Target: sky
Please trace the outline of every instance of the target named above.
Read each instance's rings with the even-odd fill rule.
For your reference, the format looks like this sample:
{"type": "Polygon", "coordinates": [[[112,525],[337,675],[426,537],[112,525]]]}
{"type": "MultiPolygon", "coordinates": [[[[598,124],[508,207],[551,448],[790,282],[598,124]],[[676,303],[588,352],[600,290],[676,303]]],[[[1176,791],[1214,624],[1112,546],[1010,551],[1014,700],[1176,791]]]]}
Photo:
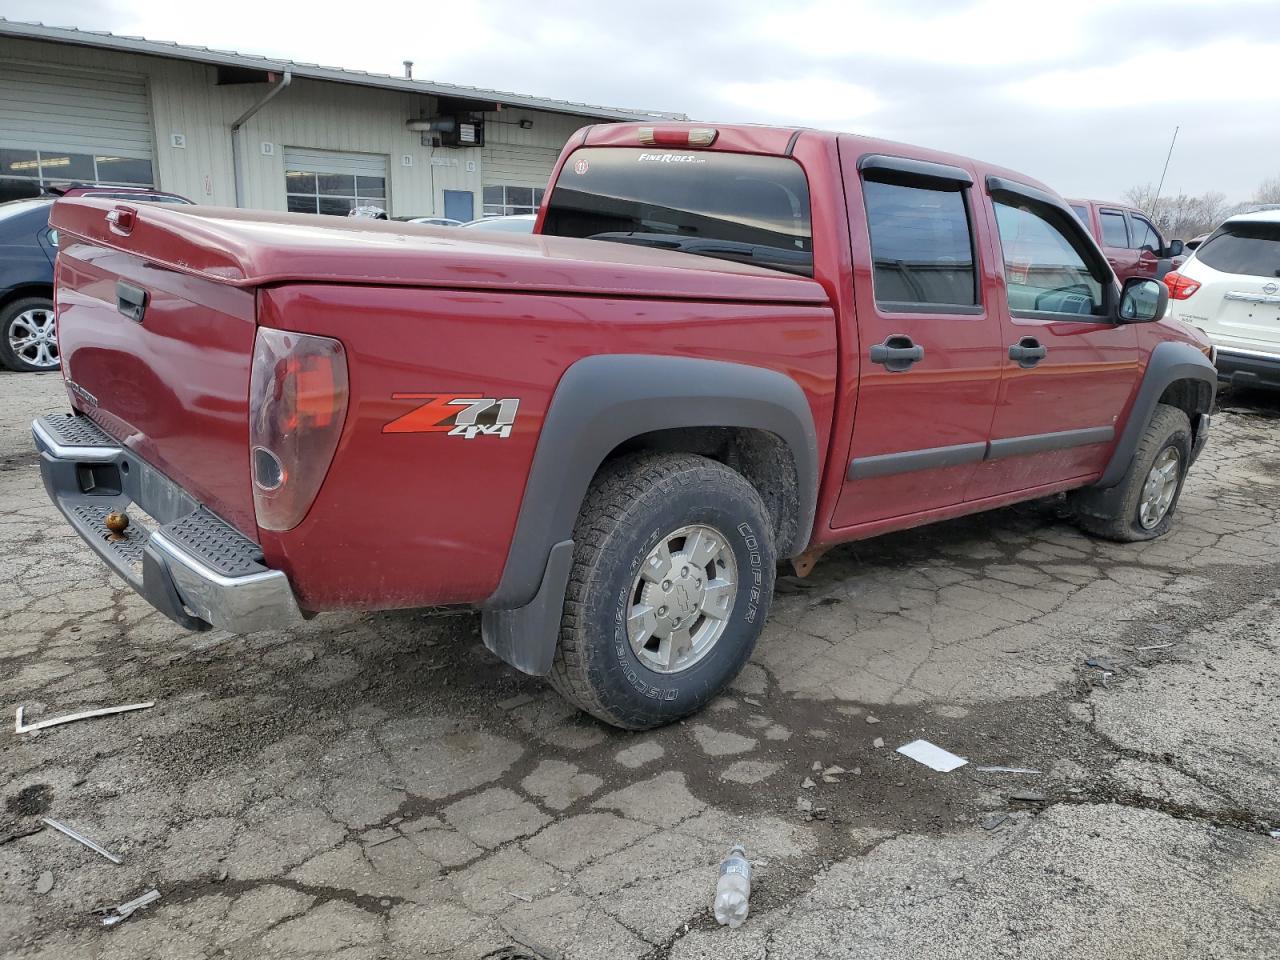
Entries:
{"type": "Polygon", "coordinates": [[[683,112],[698,120],[802,125],[872,135],[972,156],[1039,178],[1065,195],[1117,200],[1129,186],[1158,182],[1175,127],[1180,127],[1163,193],[1220,191],[1233,201],[1249,199],[1262,180],[1280,175],[1280,4],[1273,0],[1177,0],[1110,2],[860,0],[646,0],[490,0],[284,4],[223,0],[213,5],[166,0],[0,0],[0,16],[393,74],[410,58],[416,77],[588,103],[683,112]]]}

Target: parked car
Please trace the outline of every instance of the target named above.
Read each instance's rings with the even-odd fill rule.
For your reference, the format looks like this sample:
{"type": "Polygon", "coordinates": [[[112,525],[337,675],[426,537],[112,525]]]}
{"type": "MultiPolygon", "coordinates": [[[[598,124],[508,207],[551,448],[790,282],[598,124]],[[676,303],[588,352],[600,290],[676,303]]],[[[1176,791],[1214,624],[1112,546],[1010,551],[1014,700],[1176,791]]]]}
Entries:
{"type": "Polygon", "coordinates": [[[1185,260],[1183,241],[1179,240],[1166,241],[1152,222],[1143,212],[1133,207],[1090,200],[1067,200],[1069,205],[1103,250],[1111,267],[1122,282],[1132,277],[1162,278],[1169,270],[1174,269],[1185,260]]]}
{"type": "Polygon", "coordinates": [[[395,220],[399,221],[419,224],[451,227],[463,225],[463,222],[458,220],[444,217],[396,217],[395,220]]]}
{"type": "Polygon", "coordinates": [[[1162,321],[1169,292],[1150,277],[1117,284],[1103,254],[1062,199],[1034,179],[968,159],[861,137],[789,128],[599,125],[572,137],[557,164],[536,243],[458,235],[449,245],[407,230],[389,245],[386,224],[297,225],[263,214],[137,207],[124,237],[103,219],[110,205],[89,198],[57,204],[53,223],[77,242],[58,257],[59,316],[71,413],[47,414],[33,425],[47,490],[70,524],[117,573],[178,624],[243,632],[289,625],[306,612],[470,603],[480,608],[484,644],[517,669],[544,677],[581,709],[622,728],[649,728],[699,710],[747,663],[768,614],[779,557],[803,573],[832,545],[1056,493],[1067,493],[1082,527],[1117,541],[1149,540],[1168,531],[1184,478],[1206,439],[1216,383],[1207,341],[1187,325],[1162,321]],[[132,504],[155,520],[118,533],[132,504]]]}
{"type": "Polygon", "coordinates": [[[489,231],[525,234],[533,233],[536,221],[536,215],[528,214],[491,217],[474,220],[460,225],[465,228],[489,231]]]}
{"type": "Polygon", "coordinates": [[[17,371],[44,371],[58,368],[59,360],[53,305],[53,263],[57,250],[57,234],[49,226],[50,209],[58,196],[97,196],[102,198],[190,204],[186,198],[153,190],[73,186],[54,194],[0,203],[0,366],[17,371]]]}
{"type": "Polygon", "coordinates": [[[1280,209],[1232,216],[1204,240],[1178,271],[1170,273],[1163,278],[1170,291],[1172,315],[1204,331],[1216,348],[1216,365],[1221,377],[1235,385],[1280,388],[1280,209]]]}

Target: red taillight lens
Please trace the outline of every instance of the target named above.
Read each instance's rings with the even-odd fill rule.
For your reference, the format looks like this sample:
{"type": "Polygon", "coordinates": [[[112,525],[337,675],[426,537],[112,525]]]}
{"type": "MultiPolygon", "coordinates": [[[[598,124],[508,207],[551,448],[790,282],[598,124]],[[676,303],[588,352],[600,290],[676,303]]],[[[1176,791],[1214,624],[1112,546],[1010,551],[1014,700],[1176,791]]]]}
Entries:
{"type": "Polygon", "coordinates": [[[1180,300],[1187,299],[1197,291],[1201,286],[1199,282],[1175,271],[1171,271],[1164,276],[1163,281],[1167,286],[1171,299],[1180,300]]]}
{"type": "Polygon", "coordinates": [[[719,131],[713,128],[675,128],[641,127],[638,131],[638,138],[641,144],[676,147],[708,147],[715,141],[719,131]]]}
{"type": "Polygon", "coordinates": [[[306,515],[319,490],[335,452],[345,418],[349,395],[345,352],[337,340],[262,327],[257,331],[250,380],[250,443],[254,504],[258,526],[267,530],[286,531],[298,525],[306,515]]]}

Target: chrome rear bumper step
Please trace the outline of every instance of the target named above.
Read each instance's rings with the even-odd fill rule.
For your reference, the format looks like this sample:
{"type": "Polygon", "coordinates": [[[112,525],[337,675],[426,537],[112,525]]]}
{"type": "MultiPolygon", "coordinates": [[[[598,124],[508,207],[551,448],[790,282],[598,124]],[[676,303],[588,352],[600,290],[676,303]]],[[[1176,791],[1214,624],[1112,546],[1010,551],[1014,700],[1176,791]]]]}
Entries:
{"type": "Polygon", "coordinates": [[[41,456],[41,471],[47,493],[72,526],[110,568],[160,611],[187,629],[216,627],[240,634],[289,625],[304,619],[285,573],[265,566],[260,547],[195,499],[188,492],[120,444],[86,416],[55,414],[39,417],[32,425],[33,438],[41,456]],[[137,508],[124,535],[113,535],[105,526],[106,516],[113,511],[127,512],[131,506],[137,508]]]}

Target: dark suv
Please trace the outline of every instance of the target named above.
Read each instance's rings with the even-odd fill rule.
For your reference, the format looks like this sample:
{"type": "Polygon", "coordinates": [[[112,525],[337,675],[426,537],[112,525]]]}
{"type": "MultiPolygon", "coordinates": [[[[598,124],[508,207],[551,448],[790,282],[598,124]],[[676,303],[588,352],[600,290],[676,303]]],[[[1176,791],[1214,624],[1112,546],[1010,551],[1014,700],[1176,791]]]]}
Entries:
{"type": "MultiPolygon", "coordinates": [[[[0,203],[0,365],[16,371],[41,371],[58,369],[59,361],[53,306],[53,263],[57,250],[57,234],[49,226],[49,215],[58,194],[0,203]]],[[[149,189],[69,187],[59,195],[74,196],[88,195],[110,199],[189,204],[193,202],[178,195],[149,189]]]]}

